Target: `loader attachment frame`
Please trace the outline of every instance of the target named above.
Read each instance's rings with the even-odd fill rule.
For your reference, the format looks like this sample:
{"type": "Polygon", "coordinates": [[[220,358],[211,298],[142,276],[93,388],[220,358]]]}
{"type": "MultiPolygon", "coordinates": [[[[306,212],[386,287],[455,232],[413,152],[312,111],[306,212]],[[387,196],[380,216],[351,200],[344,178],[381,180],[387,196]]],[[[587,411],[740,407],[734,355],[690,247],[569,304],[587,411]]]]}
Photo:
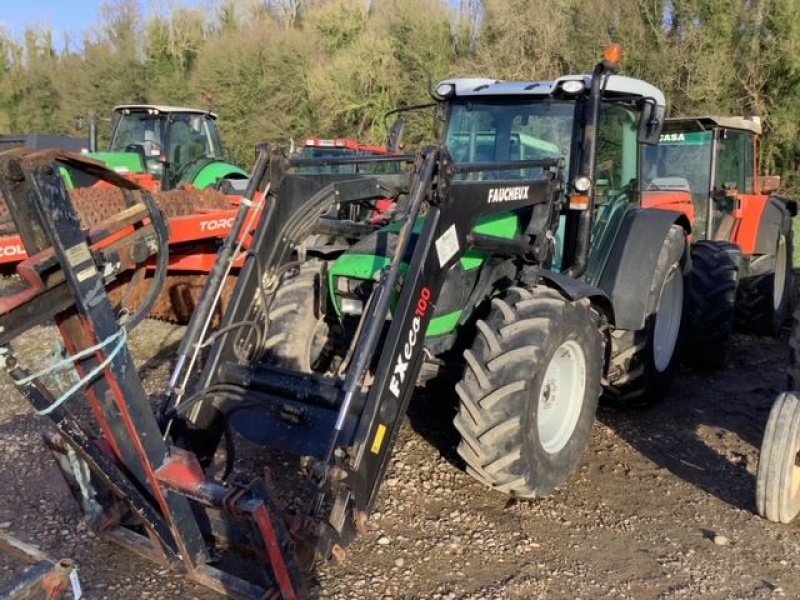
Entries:
{"type": "Polygon", "coordinates": [[[303,584],[283,513],[263,480],[227,485],[208,479],[193,455],[170,445],[160,430],[124,339],[136,320],[120,325],[104,290],[123,271],[146,263],[159,252],[160,272],[166,269],[167,230],[163,216],[147,193],[79,156],[48,152],[34,153],[21,151],[0,154],[0,188],[17,223],[29,256],[21,273],[27,289],[1,300],[0,322],[15,326],[3,338],[2,365],[34,407],[52,423],[45,433],[45,441],[88,520],[98,533],[148,558],[185,573],[192,580],[235,598],[303,597],[303,584]],[[36,303],[38,309],[55,320],[82,384],[88,407],[100,434],[90,434],[84,424],[86,411],[68,408],[66,400],[76,404],[80,401],[63,394],[57,402],[39,373],[31,375],[17,360],[8,341],[24,331],[32,302],[57,295],[58,303],[36,303]],[[131,207],[118,219],[87,232],[81,228],[79,217],[57,168],[59,163],[94,171],[106,180],[130,191],[131,207]],[[245,550],[251,565],[237,571],[224,566],[230,548],[245,550]],[[105,342],[119,339],[113,350],[105,342]]]}
{"type": "MultiPolygon", "coordinates": [[[[198,384],[184,401],[173,396],[163,414],[181,421],[190,449],[209,461],[229,421],[240,434],[266,446],[315,459],[309,478],[314,491],[306,509],[304,538],[325,558],[341,559],[346,545],[363,529],[377,496],[399,430],[413,392],[424,354],[423,340],[448,271],[468,250],[481,248],[515,256],[541,255],[544,240],[551,239],[561,209],[563,160],[551,159],[454,166],[445,147],[430,147],[417,157],[378,157],[326,160],[333,164],[414,161],[411,176],[382,175],[342,178],[291,173],[294,168],[310,165],[311,160],[287,160],[273,155],[268,184],[276,194],[262,215],[222,328],[233,330],[211,348],[198,384]],[[396,219],[404,221],[388,268],[381,273],[362,317],[345,376],[339,379],[288,370],[258,362],[253,331],[235,325],[266,318],[255,309],[276,285],[307,239],[318,230],[321,220],[341,203],[400,193],[408,198],[396,219]],[[472,232],[481,216],[539,207],[547,213],[540,235],[517,242],[491,239],[472,232]],[[456,176],[488,171],[494,173],[492,180],[456,176]],[[521,173],[541,172],[540,179],[519,179],[521,173]],[[408,268],[401,273],[401,264],[410,252],[408,268]],[[507,178],[495,174],[514,171],[507,178]],[[364,385],[369,373],[372,383],[364,385]]],[[[189,348],[198,341],[187,336],[183,342],[189,348]]],[[[546,267],[548,256],[538,256],[546,267]]]]}

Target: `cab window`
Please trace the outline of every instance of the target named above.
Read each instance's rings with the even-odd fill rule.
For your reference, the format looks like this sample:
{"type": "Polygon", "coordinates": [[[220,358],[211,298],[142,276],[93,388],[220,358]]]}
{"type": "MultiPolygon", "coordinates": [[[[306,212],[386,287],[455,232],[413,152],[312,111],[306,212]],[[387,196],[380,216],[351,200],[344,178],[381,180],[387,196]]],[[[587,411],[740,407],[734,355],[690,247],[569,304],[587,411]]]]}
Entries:
{"type": "Polygon", "coordinates": [[[740,192],[746,194],[754,194],[754,171],[753,138],[748,132],[729,130],[721,130],[719,135],[717,161],[717,170],[715,184],[715,190],[722,190],[728,187],[733,187],[740,192]]]}
{"type": "Polygon", "coordinates": [[[596,171],[595,179],[597,202],[601,203],[606,199],[617,195],[632,187],[632,183],[638,179],[638,153],[637,130],[638,114],[630,108],[617,104],[603,103],[599,122],[596,171]]]}
{"type": "MultiPolygon", "coordinates": [[[[455,163],[503,163],[561,157],[569,160],[575,108],[574,103],[537,100],[521,102],[475,101],[452,104],[445,142],[455,163]]],[[[536,179],[542,177],[542,169],[525,168],[516,170],[488,171],[470,174],[469,179],[536,179]]]]}

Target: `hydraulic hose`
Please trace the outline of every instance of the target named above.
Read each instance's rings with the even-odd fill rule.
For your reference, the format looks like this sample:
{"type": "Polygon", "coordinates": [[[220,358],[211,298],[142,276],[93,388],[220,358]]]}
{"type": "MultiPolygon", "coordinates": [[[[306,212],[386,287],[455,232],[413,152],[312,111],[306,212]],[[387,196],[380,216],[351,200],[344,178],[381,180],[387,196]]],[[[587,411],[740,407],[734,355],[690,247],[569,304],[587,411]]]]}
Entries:
{"type": "Polygon", "coordinates": [[[198,305],[189,323],[178,353],[177,360],[168,384],[166,392],[159,408],[159,413],[163,416],[170,404],[177,405],[185,391],[185,385],[196,361],[199,350],[199,345],[206,334],[210,325],[226,279],[229,273],[234,259],[242,245],[242,233],[253,205],[253,199],[262,181],[266,175],[269,163],[269,147],[261,149],[239,209],[232,225],[231,230],[222,247],[204,288],[198,305]]]}

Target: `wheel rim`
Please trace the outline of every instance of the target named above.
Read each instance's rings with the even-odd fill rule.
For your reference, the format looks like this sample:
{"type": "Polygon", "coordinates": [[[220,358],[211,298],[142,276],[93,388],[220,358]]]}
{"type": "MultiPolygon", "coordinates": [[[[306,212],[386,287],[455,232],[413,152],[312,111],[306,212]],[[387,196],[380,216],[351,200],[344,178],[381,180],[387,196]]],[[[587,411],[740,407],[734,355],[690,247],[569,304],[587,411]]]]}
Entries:
{"type": "Polygon", "coordinates": [[[791,511],[795,516],[800,508],[800,466],[798,466],[798,461],[800,461],[800,457],[797,451],[794,452],[795,463],[792,467],[791,474],[791,478],[789,494],[789,500],[791,511]]]}
{"type": "MultiPolygon", "coordinates": [[[[784,473],[788,476],[788,481],[783,477],[784,488],[781,492],[783,497],[781,498],[780,517],[781,522],[789,523],[800,511],[800,431],[797,431],[791,447],[788,449],[791,453],[791,460],[787,462],[784,473]]],[[[797,413],[794,413],[794,419],[798,418],[797,413]]]]}
{"type": "Polygon", "coordinates": [[[654,366],[658,372],[663,372],[669,365],[673,357],[679,333],[683,308],[683,277],[676,264],[670,270],[664,283],[655,318],[653,348],[654,366]]]}
{"type": "Polygon", "coordinates": [[[586,361],[584,352],[576,341],[568,340],[558,347],[547,365],[543,379],[537,406],[537,426],[540,443],[546,453],[554,454],[563,449],[571,438],[578,422],[582,410],[586,385],[586,361]]]}
{"type": "Polygon", "coordinates": [[[787,269],[787,255],[786,240],[784,235],[780,235],[776,251],[776,259],[774,275],[773,294],[773,303],[776,311],[780,308],[785,290],[787,269]]]}

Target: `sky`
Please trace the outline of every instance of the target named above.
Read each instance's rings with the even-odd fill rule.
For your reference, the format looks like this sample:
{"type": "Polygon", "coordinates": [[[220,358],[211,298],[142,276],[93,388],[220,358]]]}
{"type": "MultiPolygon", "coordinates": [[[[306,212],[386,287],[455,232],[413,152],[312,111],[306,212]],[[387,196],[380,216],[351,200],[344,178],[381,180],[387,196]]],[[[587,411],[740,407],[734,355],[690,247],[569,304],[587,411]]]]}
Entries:
{"type": "MultiPolygon", "coordinates": [[[[27,26],[39,26],[51,29],[54,33],[57,46],[63,43],[67,34],[79,46],[85,32],[98,23],[100,16],[100,7],[109,0],[0,0],[0,27],[7,28],[15,38],[21,38],[27,26]]],[[[145,14],[149,13],[152,5],[160,3],[166,5],[175,4],[174,0],[138,0],[145,14]]],[[[178,5],[203,5],[202,0],[179,0],[178,5]]]]}
{"type": "Polygon", "coordinates": [[[58,39],[62,38],[64,33],[69,33],[72,37],[81,38],[83,31],[95,24],[99,15],[99,9],[105,0],[0,0],[0,24],[11,31],[15,37],[20,37],[27,26],[39,26],[49,28],[55,32],[58,39]]]}
{"type": "MultiPolygon", "coordinates": [[[[68,36],[72,46],[80,46],[85,32],[98,23],[100,16],[100,7],[110,0],[0,0],[0,27],[9,30],[14,38],[21,39],[26,28],[31,26],[48,28],[53,31],[57,48],[62,47],[68,36]]],[[[207,7],[214,4],[213,0],[138,0],[146,16],[151,12],[153,6],[185,5],[207,7]]],[[[458,0],[447,0],[451,5],[458,6],[458,0]]]]}

